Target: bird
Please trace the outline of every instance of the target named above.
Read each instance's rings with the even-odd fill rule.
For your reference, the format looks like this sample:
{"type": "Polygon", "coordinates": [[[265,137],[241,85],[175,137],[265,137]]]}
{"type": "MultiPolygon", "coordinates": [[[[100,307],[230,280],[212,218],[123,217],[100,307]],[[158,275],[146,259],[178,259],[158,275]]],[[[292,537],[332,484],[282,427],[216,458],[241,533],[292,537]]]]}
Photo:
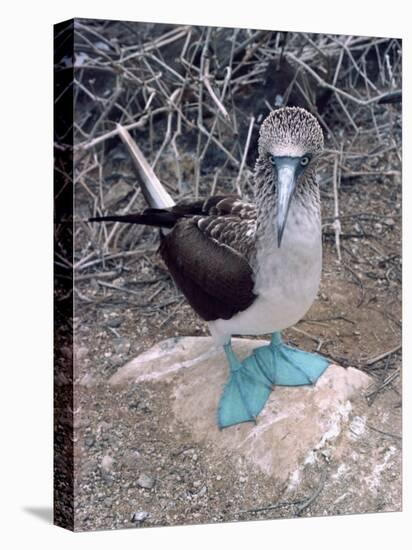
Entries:
{"type": "MultiPolygon", "coordinates": [[[[223,347],[229,367],[229,376],[220,399],[217,415],[218,427],[224,428],[244,422],[256,422],[272,391],[278,385],[294,386],[314,384],[330,364],[325,357],[290,346],[283,342],[281,332],[297,323],[306,313],[316,298],[321,278],[322,261],[321,208],[317,168],[324,146],[323,132],[315,116],[303,108],[292,106],[272,110],[262,122],[259,133],[257,157],[253,174],[254,201],[247,201],[237,194],[219,195],[184,203],[176,203],[157,178],[145,179],[140,183],[149,208],[140,213],[93,217],[91,222],[120,222],[160,227],[159,252],[175,283],[195,311],[208,325],[214,344],[223,347]],[[255,349],[243,362],[236,355],[231,344],[232,335],[261,335],[272,334],[270,343],[255,349]]],[[[142,156],[134,141],[133,148],[142,156]]]]}

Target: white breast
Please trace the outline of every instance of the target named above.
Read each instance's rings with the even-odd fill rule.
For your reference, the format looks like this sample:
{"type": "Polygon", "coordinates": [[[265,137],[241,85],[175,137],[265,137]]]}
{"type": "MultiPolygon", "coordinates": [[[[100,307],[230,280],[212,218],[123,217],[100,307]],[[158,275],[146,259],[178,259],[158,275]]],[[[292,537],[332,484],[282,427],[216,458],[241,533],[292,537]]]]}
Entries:
{"type": "Polygon", "coordinates": [[[259,296],[248,309],[227,320],[220,319],[209,324],[212,335],[219,344],[227,342],[232,334],[258,335],[282,330],[295,324],[303,317],[315,299],[320,281],[322,258],[320,218],[307,215],[302,207],[296,206],[290,210],[281,246],[277,247],[276,229],[274,223],[269,227],[264,237],[259,240],[257,248],[254,292],[259,296]]]}

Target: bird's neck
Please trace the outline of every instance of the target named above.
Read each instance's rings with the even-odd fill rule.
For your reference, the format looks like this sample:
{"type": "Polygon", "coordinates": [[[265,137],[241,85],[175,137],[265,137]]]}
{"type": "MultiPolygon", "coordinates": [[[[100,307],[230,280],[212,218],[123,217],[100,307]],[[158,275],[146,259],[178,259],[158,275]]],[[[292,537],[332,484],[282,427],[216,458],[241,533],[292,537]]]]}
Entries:
{"type": "MultiPolygon", "coordinates": [[[[254,177],[255,181],[255,202],[257,209],[257,221],[256,238],[260,245],[273,246],[277,241],[277,229],[276,225],[277,209],[277,200],[276,183],[273,176],[273,170],[264,162],[257,160],[254,177]]],[[[299,227],[308,231],[313,230],[320,234],[321,217],[319,188],[316,178],[315,166],[304,175],[304,180],[298,182],[296,190],[291,202],[286,228],[286,233],[299,232],[299,227]]]]}

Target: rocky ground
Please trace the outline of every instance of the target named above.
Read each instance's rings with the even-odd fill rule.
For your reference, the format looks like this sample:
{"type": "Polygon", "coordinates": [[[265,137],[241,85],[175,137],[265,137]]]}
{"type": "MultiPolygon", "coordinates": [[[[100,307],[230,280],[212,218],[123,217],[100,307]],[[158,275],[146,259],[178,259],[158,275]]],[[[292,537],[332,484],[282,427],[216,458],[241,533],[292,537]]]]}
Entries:
{"type": "Polygon", "coordinates": [[[216,446],[213,439],[200,441],[191,432],[188,422],[179,421],[172,413],[173,389],[172,384],[151,382],[118,386],[101,381],[76,386],[76,412],[75,417],[76,529],[107,529],[145,525],[152,526],[287,517],[392,511],[399,511],[401,506],[401,422],[398,384],[379,394],[372,406],[360,395],[349,407],[347,423],[334,446],[322,448],[316,459],[303,467],[303,474],[282,483],[265,474],[255,464],[250,463],[231,447],[216,446]]]}

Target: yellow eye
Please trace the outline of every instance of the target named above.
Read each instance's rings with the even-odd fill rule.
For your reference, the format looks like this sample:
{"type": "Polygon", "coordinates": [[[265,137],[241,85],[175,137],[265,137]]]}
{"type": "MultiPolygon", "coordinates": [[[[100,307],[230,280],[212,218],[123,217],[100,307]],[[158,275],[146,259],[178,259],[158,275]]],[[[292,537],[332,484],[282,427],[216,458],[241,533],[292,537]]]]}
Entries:
{"type": "Polygon", "coordinates": [[[304,167],[308,165],[310,160],[309,156],[303,156],[300,161],[301,166],[305,166],[304,167]]]}

